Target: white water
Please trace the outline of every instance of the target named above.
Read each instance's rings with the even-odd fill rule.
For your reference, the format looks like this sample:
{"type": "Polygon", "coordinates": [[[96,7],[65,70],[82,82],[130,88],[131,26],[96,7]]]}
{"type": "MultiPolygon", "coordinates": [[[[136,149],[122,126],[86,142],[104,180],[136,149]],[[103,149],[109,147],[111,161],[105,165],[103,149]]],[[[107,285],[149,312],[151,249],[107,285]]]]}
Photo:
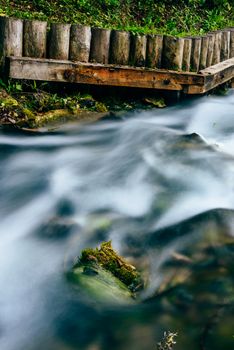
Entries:
{"type": "MultiPolygon", "coordinates": [[[[92,311],[76,316],[81,335],[68,346],[67,338],[60,337],[57,324],[65,319],[70,298],[78,300],[78,309],[82,313],[82,301],[78,295],[74,295],[63,274],[84,246],[99,244],[101,240],[94,229],[101,222],[111,221],[112,226],[102,239],[111,239],[115,248],[130,256],[133,249],[150,263],[151,282],[145,295],[149,296],[157,289],[163,278],[161,267],[172,252],[192,244],[197,239],[192,232],[188,237],[178,237],[158,248],[149,243],[152,234],[204,212],[219,208],[234,209],[234,95],[231,91],[227,97],[205,97],[186,104],[148,112],[138,112],[122,121],[107,121],[81,127],[71,126],[61,131],[31,136],[25,134],[6,132],[0,132],[0,218],[0,350],[57,349],[91,349],[92,341],[82,341],[85,332],[90,333],[89,323],[92,318],[92,311]],[[70,233],[61,238],[43,236],[44,225],[59,215],[73,225],[70,233]],[[184,139],[184,135],[196,133],[200,136],[196,147],[192,145],[191,138],[184,139]],[[64,204],[69,208],[68,215],[64,213],[64,204]],[[134,239],[141,245],[135,246],[134,239]]],[[[119,350],[125,347],[114,343],[110,341],[110,345],[119,350]]],[[[134,349],[143,349],[143,345],[134,343],[134,349]]],[[[98,344],[99,348],[107,346],[98,344]]]]}

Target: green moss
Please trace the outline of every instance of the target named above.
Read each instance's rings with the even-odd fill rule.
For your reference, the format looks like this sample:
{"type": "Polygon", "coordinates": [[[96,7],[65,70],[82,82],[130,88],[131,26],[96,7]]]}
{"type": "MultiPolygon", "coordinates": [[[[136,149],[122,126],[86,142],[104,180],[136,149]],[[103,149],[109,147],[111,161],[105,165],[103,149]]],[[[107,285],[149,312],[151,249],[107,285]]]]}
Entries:
{"type": "Polygon", "coordinates": [[[0,98],[0,102],[1,106],[6,108],[11,107],[15,107],[19,106],[19,105],[18,101],[11,97],[6,97],[8,98],[0,98]]]}
{"type": "Polygon", "coordinates": [[[108,110],[104,103],[100,102],[96,102],[96,105],[95,106],[97,111],[100,112],[107,112],[108,110]]]}
{"type": "Polygon", "coordinates": [[[84,249],[81,254],[78,264],[80,266],[94,263],[98,264],[106,270],[110,272],[129,288],[132,292],[133,291],[139,290],[143,288],[143,282],[141,278],[140,274],[135,267],[126,262],[123,258],[116,253],[112,247],[111,242],[103,242],[98,250],[98,248],[93,249],[91,248],[84,249]]]}

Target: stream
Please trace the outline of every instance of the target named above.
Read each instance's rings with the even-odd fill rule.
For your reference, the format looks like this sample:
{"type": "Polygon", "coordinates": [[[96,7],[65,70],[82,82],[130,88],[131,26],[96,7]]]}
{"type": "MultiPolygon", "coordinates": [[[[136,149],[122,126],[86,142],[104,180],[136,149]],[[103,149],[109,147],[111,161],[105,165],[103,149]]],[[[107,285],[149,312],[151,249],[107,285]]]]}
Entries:
{"type": "Polygon", "coordinates": [[[227,96],[209,96],[182,102],[168,108],[127,113],[120,118],[111,118],[87,125],[70,124],[54,130],[32,133],[0,128],[0,350],[154,350],[166,331],[177,332],[175,350],[234,350],[234,91],[230,90],[227,96]],[[95,247],[110,239],[114,248],[142,271],[146,281],[146,287],[140,296],[140,301],[133,305],[105,305],[86,298],[70,284],[65,276],[84,247],[95,247]]]}

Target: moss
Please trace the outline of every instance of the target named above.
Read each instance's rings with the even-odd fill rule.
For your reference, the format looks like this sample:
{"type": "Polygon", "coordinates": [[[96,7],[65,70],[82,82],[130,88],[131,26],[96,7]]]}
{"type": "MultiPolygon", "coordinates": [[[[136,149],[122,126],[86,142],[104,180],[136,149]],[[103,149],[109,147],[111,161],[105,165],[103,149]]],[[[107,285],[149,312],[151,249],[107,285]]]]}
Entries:
{"type": "Polygon", "coordinates": [[[122,257],[115,252],[110,241],[109,242],[105,242],[101,244],[100,248],[94,248],[96,249],[88,248],[83,250],[77,266],[97,263],[106,270],[110,272],[129,288],[131,291],[135,291],[139,290],[143,288],[143,282],[140,274],[135,267],[126,262],[122,257]]]}
{"type": "Polygon", "coordinates": [[[165,108],[166,106],[166,104],[163,98],[146,98],[142,101],[145,103],[154,107],[161,108],[165,108]]]}
{"type": "Polygon", "coordinates": [[[15,107],[19,106],[19,105],[18,101],[13,98],[9,96],[5,98],[1,98],[0,96],[0,101],[1,107],[6,107],[4,108],[11,107],[15,107]]]}
{"type": "Polygon", "coordinates": [[[96,102],[96,105],[95,106],[97,111],[100,112],[107,112],[108,110],[105,104],[101,102],[96,102]]]}

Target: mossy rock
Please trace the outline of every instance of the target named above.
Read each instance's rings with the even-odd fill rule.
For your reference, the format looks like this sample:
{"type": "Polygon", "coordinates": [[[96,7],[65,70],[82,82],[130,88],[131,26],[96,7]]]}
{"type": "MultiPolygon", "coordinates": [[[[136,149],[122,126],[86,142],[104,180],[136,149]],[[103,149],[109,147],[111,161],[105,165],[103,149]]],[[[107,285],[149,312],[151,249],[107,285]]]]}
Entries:
{"type": "Polygon", "coordinates": [[[123,258],[116,253],[112,247],[111,242],[105,242],[101,244],[100,248],[88,248],[82,251],[81,255],[69,275],[72,281],[76,283],[82,290],[93,298],[108,303],[124,303],[128,302],[132,303],[136,297],[136,292],[137,292],[143,289],[144,284],[140,274],[135,267],[126,262],[123,258]]]}
{"type": "Polygon", "coordinates": [[[81,294],[83,294],[88,298],[99,303],[108,304],[128,304],[134,303],[134,296],[124,283],[123,283],[110,272],[105,269],[99,265],[91,264],[78,266],[73,268],[72,273],[69,274],[71,281],[77,285],[81,291],[81,294]]]}

